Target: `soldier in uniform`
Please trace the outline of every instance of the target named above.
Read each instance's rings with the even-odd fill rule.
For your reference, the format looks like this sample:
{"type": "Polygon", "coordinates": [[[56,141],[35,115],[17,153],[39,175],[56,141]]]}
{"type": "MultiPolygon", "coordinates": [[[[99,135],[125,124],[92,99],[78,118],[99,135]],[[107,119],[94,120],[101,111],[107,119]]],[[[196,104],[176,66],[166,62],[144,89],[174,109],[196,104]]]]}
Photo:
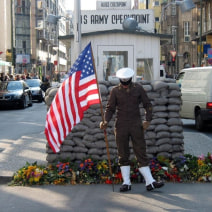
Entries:
{"type": "Polygon", "coordinates": [[[130,171],[130,164],[129,155],[130,157],[129,143],[130,137],[133,145],[133,150],[140,168],[139,167],[139,171],[143,176],[145,180],[146,184],[146,189],[149,191],[154,190],[153,189],[162,187],[165,184],[162,182],[156,182],[152,176],[151,171],[149,167],[149,161],[146,152],[146,143],[144,139],[144,132],[148,127],[152,118],[152,106],[147,96],[145,91],[141,85],[137,83],[132,83],[132,78],[134,74],[133,70],[129,68],[123,68],[118,70],[116,74],[120,81],[120,84],[112,89],[110,95],[106,108],[104,119],[100,124],[100,129],[106,129],[108,123],[111,119],[114,113],[116,112],[115,131],[115,138],[117,146],[119,161],[120,168],[122,173],[123,183],[120,189],[120,192],[125,192],[131,190],[130,171]],[[141,102],[146,111],[146,120],[142,122],[139,106],[141,102]]]}

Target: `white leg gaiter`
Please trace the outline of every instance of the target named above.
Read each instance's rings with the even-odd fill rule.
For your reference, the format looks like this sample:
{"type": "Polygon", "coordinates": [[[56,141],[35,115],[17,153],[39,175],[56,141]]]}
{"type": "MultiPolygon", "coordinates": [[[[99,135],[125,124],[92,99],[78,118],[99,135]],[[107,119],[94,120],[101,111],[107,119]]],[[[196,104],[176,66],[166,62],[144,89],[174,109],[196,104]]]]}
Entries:
{"type": "Polygon", "coordinates": [[[131,185],[130,176],[130,166],[122,166],[120,167],[121,171],[123,180],[123,184],[130,185],[131,185]]]}
{"type": "Polygon", "coordinates": [[[149,167],[150,166],[147,166],[139,168],[140,173],[142,174],[145,180],[146,184],[146,186],[152,184],[155,180],[152,176],[151,171],[149,167]]]}

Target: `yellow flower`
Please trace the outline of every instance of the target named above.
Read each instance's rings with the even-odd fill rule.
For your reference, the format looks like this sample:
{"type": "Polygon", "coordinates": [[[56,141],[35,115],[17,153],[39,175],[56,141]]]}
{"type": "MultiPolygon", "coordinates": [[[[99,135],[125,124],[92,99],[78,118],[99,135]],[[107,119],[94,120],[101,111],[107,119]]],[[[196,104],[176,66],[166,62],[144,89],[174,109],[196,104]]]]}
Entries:
{"type": "Polygon", "coordinates": [[[29,179],[30,184],[31,183],[33,182],[33,178],[31,176],[29,179]]]}
{"type": "Polygon", "coordinates": [[[40,178],[39,175],[38,177],[34,177],[34,182],[39,182],[40,178]]]}
{"type": "Polygon", "coordinates": [[[198,159],[197,163],[198,161],[198,166],[204,166],[204,164],[203,160],[198,159]]]}

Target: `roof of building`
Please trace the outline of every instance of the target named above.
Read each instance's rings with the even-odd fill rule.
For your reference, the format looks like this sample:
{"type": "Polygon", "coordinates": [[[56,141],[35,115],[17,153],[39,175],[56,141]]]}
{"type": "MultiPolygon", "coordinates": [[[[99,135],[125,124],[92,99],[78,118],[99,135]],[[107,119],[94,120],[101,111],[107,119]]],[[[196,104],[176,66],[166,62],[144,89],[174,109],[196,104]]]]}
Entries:
{"type": "MultiPolygon", "coordinates": [[[[172,40],[172,35],[168,34],[151,33],[144,31],[131,31],[116,29],[111,30],[99,31],[81,33],[82,38],[83,37],[95,35],[108,34],[106,33],[114,34],[118,33],[131,34],[145,36],[159,37],[160,39],[161,45],[164,42],[168,42],[171,38],[172,40]]],[[[59,36],[59,40],[63,41],[65,43],[70,45],[70,38],[74,38],[74,34],[69,34],[71,35],[59,36]]]]}

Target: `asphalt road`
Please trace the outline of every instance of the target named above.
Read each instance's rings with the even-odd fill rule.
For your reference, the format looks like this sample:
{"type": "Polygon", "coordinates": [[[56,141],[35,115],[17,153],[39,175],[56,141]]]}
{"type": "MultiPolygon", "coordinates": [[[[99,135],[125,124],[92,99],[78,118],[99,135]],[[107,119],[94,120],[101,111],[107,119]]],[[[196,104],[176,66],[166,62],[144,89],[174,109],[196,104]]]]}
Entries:
{"type": "MultiPolygon", "coordinates": [[[[191,132],[198,133],[198,132],[195,128],[195,121],[190,119],[182,119],[183,123],[183,128],[184,132],[191,132]]],[[[212,139],[212,125],[210,125],[206,127],[203,132],[200,132],[203,134],[207,136],[212,139]]]]}
{"type": "Polygon", "coordinates": [[[32,107],[28,107],[24,109],[8,109],[10,110],[2,109],[0,111],[0,141],[3,139],[12,140],[16,140],[20,138],[21,136],[25,135],[29,135],[37,133],[44,131],[45,122],[46,114],[46,106],[44,102],[40,103],[36,101],[34,101],[32,107]]]}

